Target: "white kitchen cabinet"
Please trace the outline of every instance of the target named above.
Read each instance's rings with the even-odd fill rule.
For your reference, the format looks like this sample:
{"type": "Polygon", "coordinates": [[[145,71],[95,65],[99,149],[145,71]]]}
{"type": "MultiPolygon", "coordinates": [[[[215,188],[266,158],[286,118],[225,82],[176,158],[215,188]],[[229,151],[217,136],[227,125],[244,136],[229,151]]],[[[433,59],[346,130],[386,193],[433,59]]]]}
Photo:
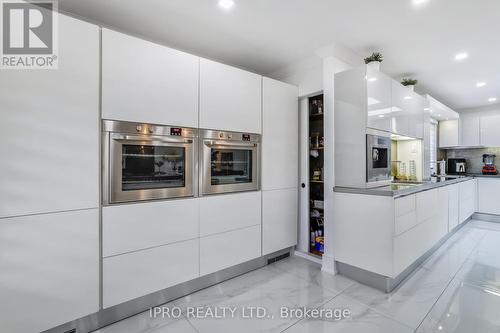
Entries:
{"type": "Polygon", "coordinates": [[[98,207],[99,201],[99,83],[99,27],[64,15],[59,15],[59,27],[58,68],[54,70],[2,70],[0,77],[0,130],[3,139],[0,145],[0,155],[2,159],[0,166],[0,218],[5,217],[98,207]]]}
{"type": "Polygon", "coordinates": [[[432,189],[434,190],[425,191],[417,193],[416,198],[417,215],[417,219],[418,223],[421,223],[428,220],[436,217],[438,210],[438,189],[432,189]]]}
{"type": "Polygon", "coordinates": [[[157,201],[142,203],[103,207],[102,218],[103,242],[103,256],[105,257],[138,250],[167,244],[199,237],[199,199],[178,199],[180,200],[157,201]]]}
{"type": "Polygon", "coordinates": [[[481,146],[480,137],[480,117],[475,114],[461,114],[459,121],[460,133],[460,138],[459,142],[460,146],[481,146]]]}
{"type": "Polygon", "coordinates": [[[202,58],[200,62],[200,127],[202,128],[254,133],[261,133],[262,129],[261,122],[261,100],[262,77],[259,75],[226,65],[202,58]]]}
{"type": "Polygon", "coordinates": [[[107,308],[148,294],[163,289],[197,278],[199,274],[199,240],[195,239],[171,244],[154,248],[106,258],[103,261],[103,307],[107,308]]]}
{"type": "Polygon", "coordinates": [[[200,198],[200,235],[201,237],[256,225],[261,225],[261,191],[251,191],[253,192],[236,193],[221,195],[209,196],[200,198]]]}
{"type": "Polygon", "coordinates": [[[202,276],[257,258],[261,256],[261,225],[254,226],[200,238],[200,275],[202,276]]]}
{"type": "Polygon", "coordinates": [[[460,211],[459,216],[459,222],[462,223],[469,219],[475,211],[476,201],[476,187],[477,183],[476,180],[468,180],[470,181],[463,182],[459,184],[459,196],[460,200],[459,207],[460,211]]]}
{"type": "Polygon", "coordinates": [[[392,112],[392,102],[391,98],[392,80],[389,76],[377,70],[366,67],[366,93],[367,101],[366,99],[367,107],[367,127],[389,132],[392,130],[392,120],[394,115],[392,112]]]}
{"type": "Polygon", "coordinates": [[[459,121],[457,118],[456,120],[440,121],[439,124],[439,144],[438,142],[440,148],[454,147],[459,145],[459,121]]]}
{"type": "Polygon", "coordinates": [[[102,118],[107,119],[191,127],[198,127],[198,95],[199,73],[199,57],[172,49],[137,38],[103,28],[102,33],[102,118]]]}
{"type": "Polygon", "coordinates": [[[485,115],[480,117],[480,141],[481,145],[488,147],[500,147],[500,115],[485,115]]]}
{"type": "Polygon", "coordinates": [[[396,236],[414,227],[417,223],[416,200],[416,195],[412,195],[408,196],[395,199],[395,227],[394,232],[396,236]]]}
{"type": "Polygon", "coordinates": [[[281,190],[267,191],[263,191],[263,222],[262,243],[263,255],[297,245],[298,205],[298,189],[293,188],[281,190]]]}
{"type": "MultiPolygon", "coordinates": [[[[99,227],[98,208],[85,210],[9,218],[0,220],[0,311],[0,332],[40,332],[98,311],[99,307],[99,227]]],[[[60,23],[64,28],[66,23],[63,18],[60,23]]],[[[65,33],[61,27],[61,34],[65,33]]]]}
{"type": "Polygon", "coordinates": [[[478,178],[478,212],[480,213],[500,215],[500,203],[498,197],[500,193],[500,178],[478,178]]]}
{"type": "Polygon", "coordinates": [[[437,209],[438,212],[436,218],[435,230],[436,236],[438,240],[445,236],[448,232],[449,224],[449,210],[450,190],[450,186],[445,186],[437,189],[438,194],[437,209]]]}
{"type": "Polygon", "coordinates": [[[459,212],[460,214],[459,205],[460,200],[459,195],[459,184],[454,184],[456,185],[450,185],[449,188],[449,198],[448,231],[451,232],[455,227],[459,225],[459,212]]]}
{"type": "Polygon", "coordinates": [[[398,134],[415,138],[423,138],[424,105],[425,99],[412,91],[408,87],[402,86],[398,81],[392,81],[392,115],[391,132],[398,134]]]}
{"type": "Polygon", "coordinates": [[[262,150],[262,190],[269,190],[298,187],[298,91],[297,87],[268,78],[263,78],[263,121],[262,150]]]}

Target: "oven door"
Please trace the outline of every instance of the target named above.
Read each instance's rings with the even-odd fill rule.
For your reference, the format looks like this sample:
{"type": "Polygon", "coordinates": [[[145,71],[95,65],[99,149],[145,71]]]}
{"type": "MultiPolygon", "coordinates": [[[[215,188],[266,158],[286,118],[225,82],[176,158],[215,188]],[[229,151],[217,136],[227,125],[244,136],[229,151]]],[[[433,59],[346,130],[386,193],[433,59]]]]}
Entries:
{"type": "Polygon", "coordinates": [[[260,158],[259,143],[251,143],[209,140],[204,140],[203,143],[201,177],[202,195],[212,194],[259,190],[260,184],[259,174],[260,158]]]}
{"type": "Polygon", "coordinates": [[[109,140],[109,154],[110,158],[109,165],[109,202],[113,203],[193,196],[195,193],[194,188],[196,173],[195,157],[197,153],[196,142],[189,138],[175,138],[164,136],[130,135],[125,134],[111,133],[109,140]]]}

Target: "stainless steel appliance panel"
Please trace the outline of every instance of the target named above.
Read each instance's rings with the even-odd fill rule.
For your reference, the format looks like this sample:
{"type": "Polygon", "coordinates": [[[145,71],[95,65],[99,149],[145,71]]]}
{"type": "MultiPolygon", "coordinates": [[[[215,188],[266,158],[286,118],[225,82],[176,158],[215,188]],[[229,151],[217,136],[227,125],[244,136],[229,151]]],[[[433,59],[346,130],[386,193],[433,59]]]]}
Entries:
{"type": "Polygon", "coordinates": [[[203,130],[200,132],[201,142],[201,147],[200,186],[202,195],[259,190],[260,188],[260,135],[254,134],[216,131],[212,130],[203,130]]]}
{"type": "Polygon", "coordinates": [[[391,137],[386,136],[367,134],[366,138],[367,156],[367,183],[386,181],[391,179],[391,137]]]}
{"type": "Polygon", "coordinates": [[[197,130],[193,129],[147,124],[141,124],[104,120],[103,125],[103,200],[105,204],[114,203],[193,196],[197,195],[197,130]]]}

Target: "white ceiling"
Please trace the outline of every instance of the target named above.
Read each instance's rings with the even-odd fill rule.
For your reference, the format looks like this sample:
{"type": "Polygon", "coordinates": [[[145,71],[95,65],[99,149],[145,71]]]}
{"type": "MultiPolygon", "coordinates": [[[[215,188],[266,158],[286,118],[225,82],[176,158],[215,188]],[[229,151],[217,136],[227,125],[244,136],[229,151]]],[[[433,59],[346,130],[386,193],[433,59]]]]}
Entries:
{"type": "Polygon", "coordinates": [[[363,57],[373,50],[381,50],[384,54],[383,71],[396,78],[406,74],[411,74],[420,81],[417,92],[428,93],[453,108],[465,108],[489,105],[487,98],[495,96],[500,100],[500,0],[431,0],[418,8],[409,0],[235,0],[235,5],[229,12],[217,7],[217,0],[59,0],[60,9],[172,47],[255,71],[262,74],[269,74],[292,63],[311,56],[319,48],[337,41],[363,57]],[[454,55],[463,51],[469,52],[469,58],[461,62],[454,61],[454,55]],[[482,88],[475,87],[477,81],[484,81],[489,84],[482,88]]]}

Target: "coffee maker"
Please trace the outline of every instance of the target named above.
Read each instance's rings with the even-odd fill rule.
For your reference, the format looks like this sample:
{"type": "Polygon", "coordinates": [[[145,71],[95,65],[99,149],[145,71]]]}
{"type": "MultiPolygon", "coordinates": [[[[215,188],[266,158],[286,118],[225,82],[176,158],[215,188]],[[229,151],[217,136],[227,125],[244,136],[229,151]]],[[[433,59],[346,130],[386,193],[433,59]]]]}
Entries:
{"type": "Polygon", "coordinates": [[[496,155],[492,154],[484,154],[483,157],[483,161],[484,165],[482,169],[483,176],[484,175],[497,175],[498,173],[496,166],[494,162],[496,155]]]}

